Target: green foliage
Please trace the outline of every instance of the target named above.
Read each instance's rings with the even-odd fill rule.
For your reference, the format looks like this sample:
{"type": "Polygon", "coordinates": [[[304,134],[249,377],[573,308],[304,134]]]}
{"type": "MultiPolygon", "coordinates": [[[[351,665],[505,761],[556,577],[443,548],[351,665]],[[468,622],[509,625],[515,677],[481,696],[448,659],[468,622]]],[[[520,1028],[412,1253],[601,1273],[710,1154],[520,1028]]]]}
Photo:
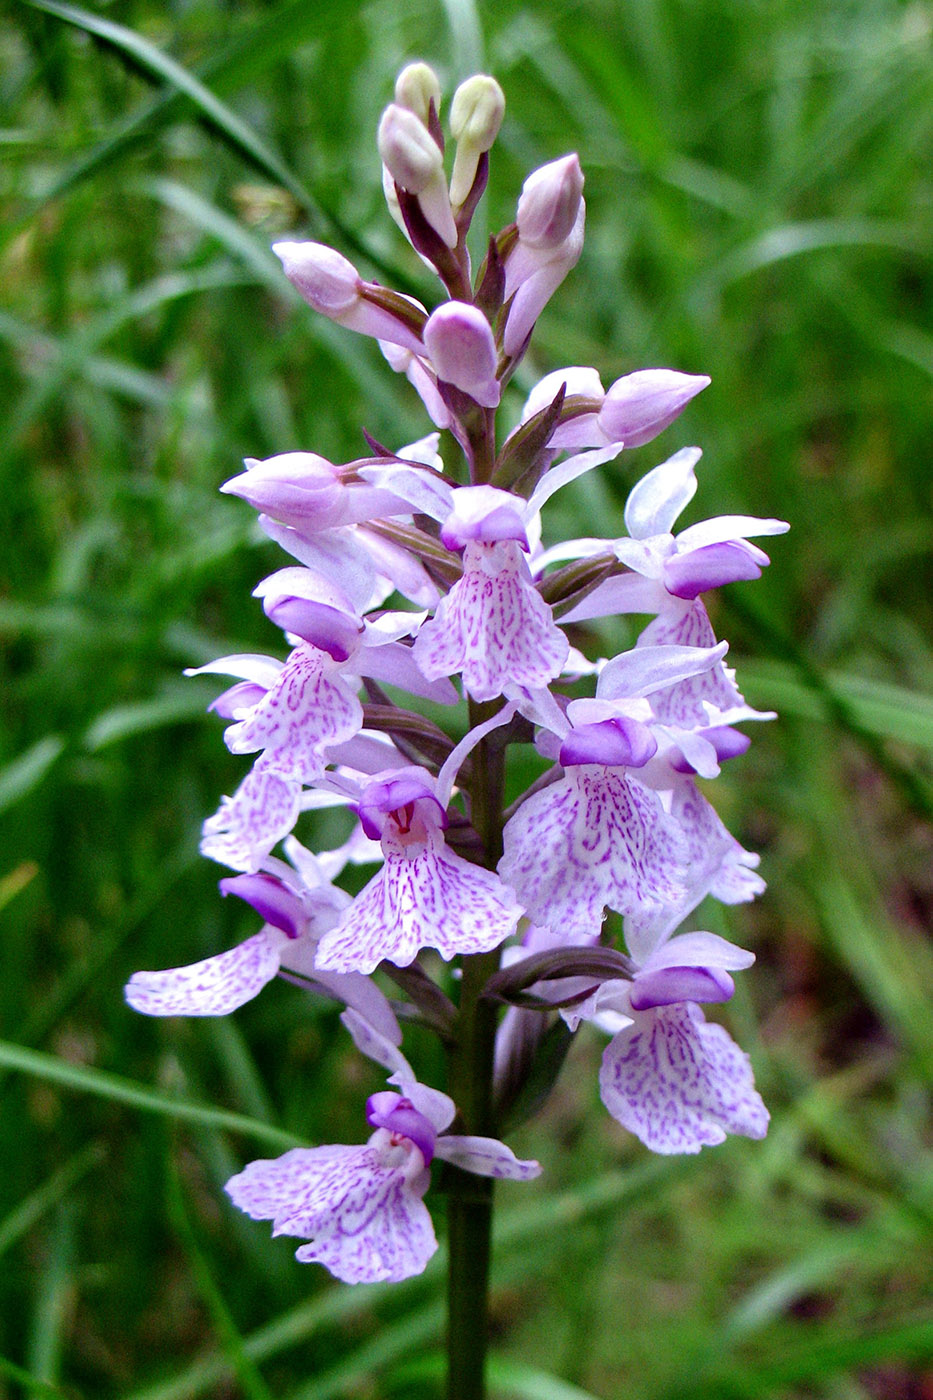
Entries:
{"type": "Polygon", "coordinates": [[[705,447],[697,516],[734,510],[790,519],[764,580],[724,591],[720,622],[753,703],[782,711],[718,787],[730,826],[762,856],[770,893],[754,908],[708,911],[709,925],[755,947],[759,966],[728,1010],[775,1117],[764,1144],[733,1142],[689,1162],[646,1159],[596,1102],[597,1039],[579,1038],[550,1104],[514,1146],[546,1164],[540,1183],[502,1189],[494,1302],[496,1395],[552,1400],[868,1399],[920,1395],[933,1350],[929,1311],[933,1186],[926,1091],[933,1068],[930,1003],[933,626],[930,400],[933,365],[933,8],[928,0],[499,0],[495,3],[118,0],[86,10],[54,0],[17,0],[0,21],[0,255],[4,292],[0,321],[3,732],[0,736],[0,1037],[0,1395],[186,1400],[193,1396],[375,1397],[436,1395],[442,1269],[398,1287],[344,1288],[291,1261],[292,1245],[226,1209],[221,1186],[257,1143],[357,1139],[370,1071],[350,1055],[334,1009],[278,986],[226,1023],[154,1023],[128,1013],[119,992],[130,971],[203,957],[252,931],[253,916],[217,899],[217,871],[196,856],[199,824],[243,772],[202,710],[213,689],[178,673],[226,651],[274,649],[278,638],[249,593],[280,556],[256,534],[248,511],[215,490],[243,458],[303,447],[345,461],[361,452],[360,425],[393,446],[425,431],[418,406],[368,342],[316,321],[281,276],[268,244],[285,231],[330,240],[376,278],[431,297],[425,274],[384,214],[373,132],[399,66],[421,55],[452,83],[481,63],[502,82],[509,104],[489,196],[488,227],[506,224],[527,170],[575,147],[586,170],[589,232],[584,257],[544,315],[512,407],[537,375],[566,362],[599,366],[605,379],[650,364],[712,374],[714,383],[662,439],[566,498],[553,528],[587,534],[617,513],[631,483],[665,451],[694,440],[705,447]]]}

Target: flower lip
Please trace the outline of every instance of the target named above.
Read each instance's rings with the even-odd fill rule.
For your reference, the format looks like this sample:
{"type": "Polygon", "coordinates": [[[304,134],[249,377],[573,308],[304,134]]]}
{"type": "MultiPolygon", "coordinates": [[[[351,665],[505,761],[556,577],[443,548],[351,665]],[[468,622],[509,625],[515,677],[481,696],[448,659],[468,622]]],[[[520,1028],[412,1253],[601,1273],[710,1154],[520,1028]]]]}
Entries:
{"type": "Polygon", "coordinates": [[[304,930],[306,922],[300,899],[273,876],[263,873],[256,873],[224,878],[219,881],[219,887],[222,895],[234,894],[252,906],[264,921],[285,933],[291,939],[297,939],[304,930]]]}
{"type": "Polygon", "coordinates": [[[734,993],[734,981],[722,967],[683,967],[663,967],[636,977],[629,992],[629,1001],[633,1011],[642,1011],[683,1002],[726,1002],[734,993]]]}
{"type": "Polygon", "coordinates": [[[563,767],[587,764],[599,764],[609,766],[643,767],[657,752],[658,744],[649,728],[637,720],[626,718],[613,718],[573,728],[561,746],[559,760],[563,767]]]}
{"type": "Polygon", "coordinates": [[[408,1098],[390,1091],[382,1091],[373,1095],[367,1100],[366,1119],[373,1128],[381,1128],[410,1141],[419,1151],[424,1161],[425,1166],[429,1165],[434,1155],[437,1134],[429,1120],[415,1108],[408,1098]]]}

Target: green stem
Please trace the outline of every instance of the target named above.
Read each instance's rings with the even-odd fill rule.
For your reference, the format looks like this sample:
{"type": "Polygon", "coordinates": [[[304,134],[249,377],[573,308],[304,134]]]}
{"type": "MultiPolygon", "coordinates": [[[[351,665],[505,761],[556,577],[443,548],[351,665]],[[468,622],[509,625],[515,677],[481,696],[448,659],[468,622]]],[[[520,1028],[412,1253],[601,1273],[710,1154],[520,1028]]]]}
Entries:
{"type": "MultiPolygon", "coordinates": [[[[448,1175],[448,1400],[482,1400],[485,1395],[485,1364],[488,1335],[488,1298],[494,1182],[450,1167],[448,1175]]],[[[493,1065],[497,1014],[495,1004],[482,996],[483,988],[499,966],[499,950],[464,957],[456,1037],[450,1059],[450,1089],[460,1113],[464,1133],[488,1136],[496,1135],[493,1101],[493,1065]]],[[[504,755],[502,748],[485,740],[476,749],[471,797],[472,823],[482,839],[487,867],[494,868],[501,850],[504,755]]],[[[482,706],[470,701],[471,727],[493,714],[496,706],[482,706]]]]}

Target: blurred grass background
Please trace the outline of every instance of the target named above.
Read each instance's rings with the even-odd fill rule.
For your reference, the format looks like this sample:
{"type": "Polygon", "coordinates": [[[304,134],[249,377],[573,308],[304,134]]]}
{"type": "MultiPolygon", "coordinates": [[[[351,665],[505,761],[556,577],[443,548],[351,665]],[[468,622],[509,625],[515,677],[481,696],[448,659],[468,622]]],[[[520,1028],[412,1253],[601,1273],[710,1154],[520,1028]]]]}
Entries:
{"type": "Polygon", "coordinates": [[[563,363],[596,364],[605,381],[647,364],[711,373],[714,383],[663,438],[561,500],[553,529],[610,533],[631,482],[678,445],[705,447],[694,519],[730,510],[790,519],[763,580],[725,590],[716,615],[752,702],[782,712],[716,786],[718,808],[745,844],[762,851],[769,892],[754,908],[711,912],[709,925],[753,946],[760,960],[723,1017],[751,1053],[774,1123],[764,1144],[733,1141],[694,1160],[649,1159],[597,1103],[598,1039],[581,1037],[550,1107],[514,1144],[546,1163],[541,1183],[502,1190],[494,1310],[496,1395],[542,1400],[804,1400],[929,1400],[933,1393],[930,912],[933,907],[933,617],[930,443],[933,363],[933,4],[928,0],[479,0],[327,0],[119,0],[89,9],[16,0],[0,19],[0,328],[3,732],[0,736],[0,1396],[326,1400],[435,1395],[443,1269],[403,1286],[351,1290],[291,1261],[293,1245],[228,1210],[220,1185],[243,1161],[300,1140],[358,1141],[362,1100],[382,1079],[351,1053],[334,1011],[283,985],[223,1022],[154,1023],[126,1011],[120,989],[131,970],[193,960],[252,932],[256,918],[217,899],[218,869],[196,855],[199,824],[244,772],[203,710],[216,688],[179,672],[224,652],[278,647],[249,590],[283,558],[255,535],[250,510],[216,491],[244,457],[304,447],[344,461],[361,453],[360,425],[393,446],[422,434],[426,420],[369,343],[315,319],[286,286],[268,244],[285,231],[332,241],[369,273],[435,294],[383,210],[373,132],[399,66],[426,57],[447,84],[483,67],[503,83],[509,103],[488,199],[490,228],[507,222],[528,169],[575,148],[587,172],[588,238],[582,260],[543,316],[522,384],[563,363]]]}

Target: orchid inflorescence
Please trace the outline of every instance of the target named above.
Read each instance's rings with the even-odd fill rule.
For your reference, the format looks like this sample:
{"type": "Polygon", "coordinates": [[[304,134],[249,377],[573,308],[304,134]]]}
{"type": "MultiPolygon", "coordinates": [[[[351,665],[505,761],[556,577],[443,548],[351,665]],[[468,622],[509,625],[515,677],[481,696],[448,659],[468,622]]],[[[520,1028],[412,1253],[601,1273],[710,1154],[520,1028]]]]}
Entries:
{"type": "Polygon", "coordinates": [[[276,1160],[253,1161],[226,1186],[245,1212],[307,1242],[296,1253],[352,1283],[419,1274],[438,1245],[424,1199],[433,1157],[480,1176],[526,1180],[541,1170],[483,1131],[447,1093],[420,1083],[402,1052],[401,1020],[420,1019],[456,1048],[467,1012],[463,982],[441,962],[486,956],[482,1000],[496,1018],[491,1102],[498,1129],[540,1067],[540,1051],[587,1020],[609,1034],[599,1080],[607,1110],[656,1153],[692,1153],[733,1133],[762,1138],[769,1122],[746,1056],[700,1006],[728,1000],[753,955],[688,922],[702,899],[747,902],[763,890],[756,857],[734,840],[697,784],[749,746],[736,723],[771,718],[744,703],[702,599],[715,586],[757,577],[769,559],[748,537],[783,533],[782,521],[725,515],[673,531],[697,487],[698,448],[681,449],[637,482],[626,501],[623,535],[542,544],[542,513],[555,491],[663,432],[709,379],[658,368],[628,373],[605,390],[593,367],[551,372],[531,390],[517,424],[497,448],[496,411],[544,306],[581,254],[584,222],[583,174],[573,153],[538,169],[525,181],[514,222],[493,237],[475,278],[466,242],[505,105],[498,83],[479,74],[456,89],[449,118],[456,152],[447,182],[438,79],[424,63],[405,68],[378,130],[389,211],[449,295],[435,310],[363,278],[340,253],[312,241],[276,244],[287,277],[316,312],[378,341],[389,365],[412,383],[437,431],[392,452],[369,438],[370,455],[342,466],[300,450],[252,462],[222,488],[256,507],[262,529],[298,562],[267,577],[255,591],[289,648],[285,658],[232,654],[188,673],[223,673],[235,680],[214,702],[231,752],[259,755],[239,787],[204,824],[202,852],[237,872],[219,886],[249,903],[264,923],[244,944],[187,967],[134,974],[125,992],[131,1006],[150,1015],[224,1015],[237,1009],[280,973],[345,1005],[342,1019],[359,1050],[387,1070],[389,1087],[367,1100],[367,1143],[294,1149],[276,1160]],[[631,647],[610,659],[587,660],[578,624],[621,614],[651,617],[631,647]],[[356,825],[340,848],[313,855],[292,833],[303,813],[343,805],[356,825]],[[504,811],[498,782],[515,745],[536,778],[504,811]],[[355,897],[334,883],[350,863],[379,866],[355,897]],[[411,706],[420,698],[450,708],[452,734],[411,706]],[[463,471],[446,471],[438,452],[441,431],[449,434],[463,471]],[[626,951],[611,946],[620,925],[626,951]]]}

